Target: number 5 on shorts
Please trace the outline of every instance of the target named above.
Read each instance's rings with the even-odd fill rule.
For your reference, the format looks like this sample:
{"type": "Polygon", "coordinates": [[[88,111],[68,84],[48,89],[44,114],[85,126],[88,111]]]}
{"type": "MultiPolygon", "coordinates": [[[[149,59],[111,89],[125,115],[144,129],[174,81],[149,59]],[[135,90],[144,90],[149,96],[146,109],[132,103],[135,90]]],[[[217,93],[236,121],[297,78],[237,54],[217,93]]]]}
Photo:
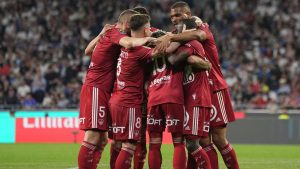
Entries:
{"type": "Polygon", "coordinates": [[[99,117],[102,118],[105,116],[105,106],[100,106],[99,108],[100,114],[99,112],[99,117]]]}

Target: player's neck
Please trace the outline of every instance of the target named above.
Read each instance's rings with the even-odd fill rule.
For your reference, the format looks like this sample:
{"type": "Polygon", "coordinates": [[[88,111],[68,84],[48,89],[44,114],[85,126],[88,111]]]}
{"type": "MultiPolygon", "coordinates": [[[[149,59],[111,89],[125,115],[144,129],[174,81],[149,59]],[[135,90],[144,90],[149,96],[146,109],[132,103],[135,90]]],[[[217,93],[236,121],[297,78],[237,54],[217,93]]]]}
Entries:
{"type": "Polygon", "coordinates": [[[145,36],[144,32],[139,32],[131,31],[131,37],[140,38],[144,38],[145,36]]]}

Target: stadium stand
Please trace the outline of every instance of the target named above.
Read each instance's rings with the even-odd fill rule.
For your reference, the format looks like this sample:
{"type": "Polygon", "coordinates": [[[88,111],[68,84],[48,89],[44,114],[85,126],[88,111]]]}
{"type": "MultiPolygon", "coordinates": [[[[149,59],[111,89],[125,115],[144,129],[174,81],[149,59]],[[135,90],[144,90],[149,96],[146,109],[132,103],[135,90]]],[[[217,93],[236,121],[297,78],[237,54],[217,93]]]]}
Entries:
{"type": "MultiPolygon", "coordinates": [[[[76,1],[68,0],[28,0],[24,1],[12,0],[0,1],[0,108],[27,108],[31,109],[40,108],[72,108],[77,107],[79,100],[80,88],[89,63],[89,56],[83,56],[84,48],[91,39],[98,34],[105,23],[114,23],[121,10],[139,5],[147,6],[151,14],[153,26],[167,30],[171,29],[168,13],[169,7],[174,1],[170,0],[161,1],[157,0],[153,1],[146,0],[138,1],[119,1],[115,0],[107,1],[80,0],[76,1]]],[[[230,89],[232,100],[236,109],[248,107],[259,108],[275,108],[279,105],[288,108],[299,108],[300,102],[300,11],[300,6],[297,0],[256,0],[252,1],[232,0],[227,1],[207,0],[189,0],[188,2],[193,8],[193,13],[211,25],[214,33],[219,51],[223,71],[230,89]]]]}

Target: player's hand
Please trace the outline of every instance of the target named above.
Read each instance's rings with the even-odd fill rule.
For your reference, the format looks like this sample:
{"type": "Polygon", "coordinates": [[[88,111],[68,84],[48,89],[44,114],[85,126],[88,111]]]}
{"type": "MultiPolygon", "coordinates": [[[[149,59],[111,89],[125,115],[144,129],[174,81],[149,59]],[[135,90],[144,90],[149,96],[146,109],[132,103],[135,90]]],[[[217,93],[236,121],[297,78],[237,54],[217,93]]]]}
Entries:
{"type": "Polygon", "coordinates": [[[155,46],[157,42],[157,38],[151,37],[147,37],[147,43],[146,41],[147,46],[155,46]]]}
{"type": "Polygon", "coordinates": [[[101,31],[98,36],[100,37],[104,35],[106,31],[107,31],[113,28],[115,26],[110,24],[105,24],[105,25],[101,31]]]}
{"type": "Polygon", "coordinates": [[[171,42],[171,36],[169,35],[165,35],[163,36],[159,38],[158,37],[157,43],[155,49],[159,51],[161,53],[165,53],[167,48],[168,48],[171,42]]]}

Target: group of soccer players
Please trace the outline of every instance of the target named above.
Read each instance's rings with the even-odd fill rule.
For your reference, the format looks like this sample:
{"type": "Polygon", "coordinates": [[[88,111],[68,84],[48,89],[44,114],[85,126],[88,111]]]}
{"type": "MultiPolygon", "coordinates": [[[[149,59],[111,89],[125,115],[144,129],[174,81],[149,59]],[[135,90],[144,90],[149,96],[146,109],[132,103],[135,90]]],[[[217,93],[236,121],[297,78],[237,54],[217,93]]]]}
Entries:
{"type": "Polygon", "coordinates": [[[220,152],[228,169],[239,169],[236,153],[226,138],[226,124],[235,120],[227,86],[221,71],[217,50],[213,35],[210,30],[208,24],[204,23],[198,17],[192,16],[190,8],[186,2],[176,2],[171,6],[170,15],[175,28],[172,32],[166,33],[151,26],[148,11],[142,7],[126,10],[121,13],[116,24],[112,25],[106,25],[99,35],[88,44],[85,53],[91,56],[91,62],[80,94],[80,129],[85,131],[85,136],[78,155],[78,161],[79,169],[96,169],[107,141],[107,137],[112,139],[110,159],[110,169],[129,169],[134,156],[134,169],[143,169],[146,153],[146,127],[149,134],[149,141],[148,164],[150,169],[160,169],[162,164],[161,148],[162,140],[162,134],[166,127],[171,134],[174,146],[173,163],[173,169],[196,169],[200,168],[209,169],[218,169],[218,159],[214,144],[220,152]]]}

